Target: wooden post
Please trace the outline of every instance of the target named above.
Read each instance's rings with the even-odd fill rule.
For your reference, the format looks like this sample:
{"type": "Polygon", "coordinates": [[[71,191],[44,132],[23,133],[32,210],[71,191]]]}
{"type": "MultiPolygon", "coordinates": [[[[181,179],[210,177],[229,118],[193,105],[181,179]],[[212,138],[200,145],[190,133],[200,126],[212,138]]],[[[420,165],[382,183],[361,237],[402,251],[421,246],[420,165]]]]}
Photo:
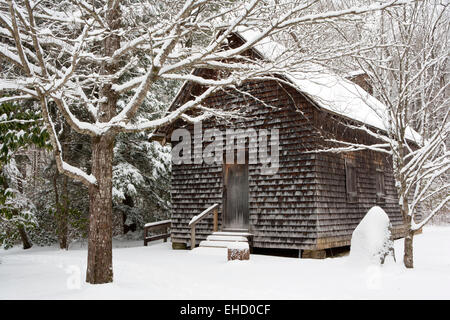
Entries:
{"type": "Polygon", "coordinates": [[[217,211],[218,204],[214,204],[208,208],[198,215],[193,217],[189,223],[188,225],[191,229],[191,250],[195,248],[196,241],[195,240],[195,228],[197,223],[204,218],[204,217],[212,212],[214,213],[213,220],[214,218],[214,231],[218,231],[218,209],[217,211]]]}
{"type": "Polygon", "coordinates": [[[218,212],[217,208],[215,208],[213,214],[213,231],[216,232],[218,231],[218,212]]]}
{"type": "Polygon", "coordinates": [[[148,230],[145,226],[144,228],[144,246],[147,246],[147,242],[148,230]]]}
{"type": "Polygon", "coordinates": [[[191,228],[191,250],[195,248],[195,223],[191,228]]]}

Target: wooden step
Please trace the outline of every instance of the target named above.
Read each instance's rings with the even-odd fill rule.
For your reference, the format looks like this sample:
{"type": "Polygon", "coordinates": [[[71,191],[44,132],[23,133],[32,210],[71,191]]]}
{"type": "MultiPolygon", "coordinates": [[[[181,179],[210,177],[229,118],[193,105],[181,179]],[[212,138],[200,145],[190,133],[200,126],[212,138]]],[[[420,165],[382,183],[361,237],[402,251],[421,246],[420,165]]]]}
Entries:
{"type": "Polygon", "coordinates": [[[211,234],[213,235],[209,235],[206,240],[209,241],[221,241],[240,242],[248,242],[248,240],[247,238],[243,236],[229,235],[221,235],[211,234]]]}
{"type": "Polygon", "coordinates": [[[227,246],[228,242],[224,241],[211,241],[205,240],[200,242],[199,247],[208,247],[223,248],[227,248],[227,246]]]}
{"type": "Polygon", "coordinates": [[[254,235],[252,234],[247,232],[243,232],[225,231],[220,231],[218,232],[213,232],[212,235],[223,236],[235,236],[250,237],[254,235]]]}
{"type": "Polygon", "coordinates": [[[247,245],[248,248],[248,243],[244,242],[228,241],[210,241],[206,240],[200,242],[199,247],[203,247],[220,248],[226,248],[230,247],[234,248],[237,244],[243,245],[247,245]]]}

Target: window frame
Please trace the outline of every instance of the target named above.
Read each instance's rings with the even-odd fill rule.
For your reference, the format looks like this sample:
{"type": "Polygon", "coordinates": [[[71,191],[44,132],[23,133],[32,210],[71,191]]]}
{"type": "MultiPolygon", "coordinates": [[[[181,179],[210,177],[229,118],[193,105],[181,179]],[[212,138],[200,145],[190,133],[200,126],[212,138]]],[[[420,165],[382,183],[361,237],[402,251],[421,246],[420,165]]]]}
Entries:
{"type": "Polygon", "coordinates": [[[346,190],[347,202],[350,203],[356,203],[358,198],[357,176],[357,170],[354,159],[345,158],[345,178],[346,190]]]}
{"type": "Polygon", "coordinates": [[[381,204],[386,202],[386,191],[385,182],[384,171],[382,168],[378,168],[377,167],[375,176],[376,198],[376,202],[381,204]]]}

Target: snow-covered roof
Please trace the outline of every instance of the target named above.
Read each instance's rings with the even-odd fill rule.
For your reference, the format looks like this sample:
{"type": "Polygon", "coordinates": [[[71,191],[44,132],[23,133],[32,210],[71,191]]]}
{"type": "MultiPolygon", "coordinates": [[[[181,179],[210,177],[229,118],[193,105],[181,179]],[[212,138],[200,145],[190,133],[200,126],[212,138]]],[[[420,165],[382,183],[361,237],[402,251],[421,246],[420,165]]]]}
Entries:
{"type": "MultiPolygon", "coordinates": [[[[386,125],[385,114],[387,109],[385,105],[371,95],[358,85],[343,77],[329,73],[323,73],[319,74],[315,73],[309,74],[299,72],[297,73],[286,73],[285,75],[294,85],[299,90],[308,96],[322,108],[332,112],[360,122],[365,124],[386,131],[386,125]]],[[[420,142],[421,138],[420,134],[408,126],[405,134],[408,139],[416,142],[420,142]]]]}
{"type": "Polygon", "coordinates": [[[372,96],[359,86],[348,80],[337,75],[323,73],[319,74],[314,73],[310,74],[297,72],[299,73],[289,73],[284,75],[300,90],[305,93],[321,107],[334,113],[339,114],[377,128],[385,130],[385,128],[382,116],[386,109],[382,103],[372,96]]]}
{"type": "MultiPolygon", "coordinates": [[[[293,87],[304,94],[313,101],[320,107],[326,110],[339,115],[385,131],[387,131],[386,111],[387,107],[381,102],[355,83],[320,66],[309,63],[302,66],[302,71],[290,72],[281,72],[277,71],[277,74],[287,79],[293,87]]],[[[266,37],[252,47],[263,59],[274,62],[289,53],[287,49],[281,44],[273,40],[268,37],[266,37]]],[[[247,27],[238,27],[237,32],[234,33],[243,40],[249,42],[259,36],[259,32],[247,27]]],[[[420,143],[422,136],[409,126],[406,131],[406,135],[407,139],[420,143]]],[[[171,104],[173,106],[189,81],[188,79],[182,86],[171,104]]],[[[346,76],[353,76],[362,74],[360,69],[354,73],[349,74],[346,76]]]]}
{"type": "MultiPolygon", "coordinates": [[[[345,117],[358,121],[370,126],[386,131],[386,127],[385,114],[387,109],[385,105],[358,85],[347,79],[331,72],[318,65],[308,64],[302,71],[296,72],[285,72],[281,75],[288,79],[296,89],[305,94],[319,106],[324,109],[345,117]]],[[[269,61],[274,61],[281,55],[287,51],[285,47],[267,37],[253,47],[265,59],[269,61]]],[[[237,34],[246,41],[251,41],[257,37],[259,33],[255,30],[242,28],[237,34]]],[[[406,134],[407,138],[413,141],[420,142],[421,136],[411,128],[408,128],[406,134]]]]}
{"type": "MultiPolygon", "coordinates": [[[[271,37],[266,37],[261,40],[255,45],[254,44],[253,49],[257,51],[260,55],[268,60],[272,60],[273,61],[287,52],[286,47],[279,43],[269,38],[271,37]]],[[[252,28],[248,28],[243,26],[238,26],[236,34],[244,40],[244,41],[249,42],[253,40],[258,37],[259,37],[260,33],[252,28]]]]}

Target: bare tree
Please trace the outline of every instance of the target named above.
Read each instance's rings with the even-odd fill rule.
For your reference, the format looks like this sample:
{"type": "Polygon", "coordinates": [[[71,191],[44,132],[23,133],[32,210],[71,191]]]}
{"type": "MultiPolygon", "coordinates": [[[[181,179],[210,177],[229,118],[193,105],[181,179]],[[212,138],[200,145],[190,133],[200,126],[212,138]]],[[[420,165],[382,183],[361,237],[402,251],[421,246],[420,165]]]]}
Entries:
{"type": "Polygon", "coordinates": [[[329,151],[340,152],[367,149],[385,153],[393,158],[393,171],[405,228],[404,265],[408,268],[413,268],[413,241],[414,233],[425,225],[438,212],[446,208],[450,199],[448,175],[450,167],[450,154],[448,150],[448,140],[450,131],[449,114],[449,83],[448,79],[449,55],[449,3],[438,1],[424,1],[397,8],[391,8],[378,15],[379,23],[375,26],[378,31],[374,36],[378,45],[376,49],[353,54],[356,64],[368,77],[375,95],[386,106],[382,108],[371,106],[378,117],[384,124],[384,130],[366,126],[350,126],[356,130],[361,130],[378,139],[375,145],[365,145],[333,140],[340,146],[329,151]],[[433,200],[433,207],[426,218],[419,222],[420,206],[425,202],[433,200]]]}
{"type": "Polygon", "coordinates": [[[248,49],[266,38],[295,25],[320,23],[375,11],[407,2],[395,0],[326,12],[311,11],[320,1],[306,0],[283,3],[259,1],[225,1],[221,0],[155,1],[112,0],[106,1],[73,0],[53,1],[8,0],[0,4],[0,37],[4,40],[0,45],[0,57],[10,63],[2,75],[0,90],[7,93],[0,101],[32,99],[38,101],[51,139],[59,171],[85,184],[89,188],[90,214],[88,257],[86,281],[90,283],[107,283],[113,280],[111,231],[112,175],[113,149],[116,135],[121,132],[135,132],[154,129],[171,123],[180,118],[192,122],[221,114],[202,105],[205,98],[218,91],[287,66],[281,58],[278,64],[250,61],[243,55],[248,49]],[[191,100],[158,119],[140,119],[138,109],[145,103],[151,103],[148,97],[153,85],[160,79],[191,81],[204,86],[204,90],[191,100]],[[54,107],[74,131],[91,137],[92,157],[90,171],[66,163],[49,108],[54,107]],[[229,36],[238,29],[250,26],[262,31],[250,41],[237,47],[228,46],[229,36]],[[215,79],[188,74],[194,68],[222,69],[228,71],[215,79]],[[186,114],[196,109],[195,117],[186,114]]]}

